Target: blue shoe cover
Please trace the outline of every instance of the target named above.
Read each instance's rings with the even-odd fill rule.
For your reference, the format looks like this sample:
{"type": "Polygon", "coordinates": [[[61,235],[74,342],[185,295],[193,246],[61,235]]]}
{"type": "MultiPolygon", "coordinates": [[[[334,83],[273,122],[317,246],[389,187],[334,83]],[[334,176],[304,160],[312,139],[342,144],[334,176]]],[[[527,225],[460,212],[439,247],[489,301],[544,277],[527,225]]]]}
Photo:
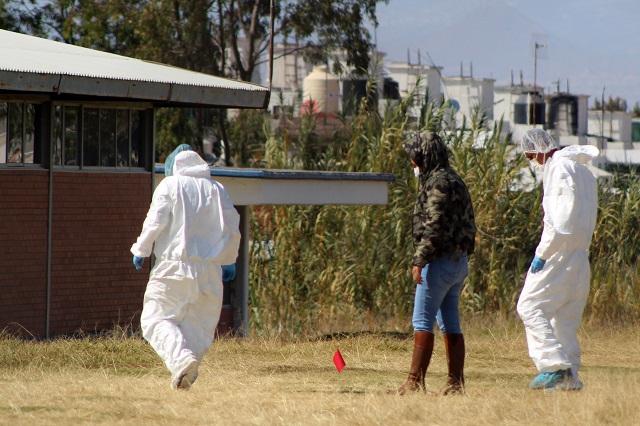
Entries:
{"type": "Polygon", "coordinates": [[[559,385],[571,380],[572,378],[570,368],[565,370],[560,370],[552,372],[542,372],[537,375],[529,384],[529,389],[552,389],[559,385]]]}

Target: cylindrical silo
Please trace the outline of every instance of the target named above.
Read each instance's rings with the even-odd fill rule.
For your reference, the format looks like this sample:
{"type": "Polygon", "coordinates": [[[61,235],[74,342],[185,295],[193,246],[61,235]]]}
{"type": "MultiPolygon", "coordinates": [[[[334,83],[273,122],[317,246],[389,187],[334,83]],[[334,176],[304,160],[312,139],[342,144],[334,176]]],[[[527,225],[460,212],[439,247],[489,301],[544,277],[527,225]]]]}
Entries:
{"type": "Polygon", "coordinates": [[[303,105],[308,105],[307,110],[312,111],[315,113],[336,114],[339,112],[339,81],[337,77],[328,72],[326,65],[321,65],[313,68],[312,72],[303,80],[303,105]]]}

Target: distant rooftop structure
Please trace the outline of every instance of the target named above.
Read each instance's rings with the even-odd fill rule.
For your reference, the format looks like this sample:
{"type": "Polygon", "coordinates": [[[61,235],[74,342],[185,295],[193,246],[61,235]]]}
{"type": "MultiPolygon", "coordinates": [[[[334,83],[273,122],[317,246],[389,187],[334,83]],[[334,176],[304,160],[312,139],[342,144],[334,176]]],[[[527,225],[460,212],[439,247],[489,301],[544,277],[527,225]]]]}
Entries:
{"type": "Polygon", "coordinates": [[[495,92],[509,92],[515,94],[540,94],[543,92],[543,88],[539,86],[534,87],[533,85],[529,84],[523,84],[521,85],[516,84],[512,85],[503,85],[495,86],[495,92]]]}
{"type": "Polygon", "coordinates": [[[158,106],[165,104],[176,104],[206,106],[211,105],[244,108],[263,108],[269,90],[259,85],[237,81],[182,69],[176,67],[99,51],[8,31],[0,30],[0,80],[4,91],[34,92],[61,95],[97,96],[154,102],[158,106]]]}
{"type": "Polygon", "coordinates": [[[455,121],[458,126],[462,124],[464,117],[468,120],[477,112],[481,114],[486,118],[490,120],[494,119],[494,79],[486,78],[475,78],[468,76],[455,76],[451,77],[443,77],[442,81],[445,89],[445,94],[455,110],[455,121]]]}

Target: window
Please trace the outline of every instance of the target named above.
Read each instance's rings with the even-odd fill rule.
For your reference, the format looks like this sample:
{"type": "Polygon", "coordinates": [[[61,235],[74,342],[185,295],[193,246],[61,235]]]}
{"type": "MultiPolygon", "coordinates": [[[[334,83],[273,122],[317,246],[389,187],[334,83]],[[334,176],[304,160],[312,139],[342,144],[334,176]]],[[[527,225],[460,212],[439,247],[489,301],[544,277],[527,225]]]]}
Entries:
{"type": "Polygon", "coordinates": [[[99,149],[100,145],[99,118],[99,110],[94,108],[85,108],[83,115],[83,160],[82,165],[86,167],[97,166],[99,165],[99,149]]]}
{"type": "Polygon", "coordinates": [[[71,106],[62,106],[58,105],[54,107],[53,132],[54,160],[55,165],[90,167],[113,168],[144,167],[143,155],[144,139],[144,124],[145,116],[144,111],[127,109],[71,106]]]}
{"type": "Polygon", "coordinates": [[[144,145],[143,142],[143,131],[142,127],[143,119],[143,112],[139,110],[131,112],[131,128],[130,161],[131,167],[144,167],[142,150],[144,145]]]}
{"type": "Polygon", "coordinates": [[[37,104],[26,103],[22,102],[0,102],[0,163],[23,164],[32,164],[36,158],[36,116],[39,112],[40,108],[37,104]]]}
{"type": "Polygon", "coordinates": [[[116,110],[115,122],[116,130],[115,128],[116,146],[115,155],[116,167],[129,167],[129,112],[126,110],[116,110]]]}
{"type": "Polygon", "coordinates": [[[514,106],[514,124],[545,124],[545,103],[516,103],[514,106]]]}
{"type": "Polygon", "coordinates": [[[75,166],[79,165],[78,156],[79,156],[80,134],[80,118],[81,116],[79,107],[64,107],[64,128],[64,143],[63,145],[64,149],[62,150],[64,158],[62,160],[65,165],[75,166]]]}
{"type": "Polygon", "coordinates": [[[116,165],[115,158],[116,160],[116,110],[110,109],[101,109],[99,117],[100,119],[100,166],[105,167],[115,167],[116,165]]]}

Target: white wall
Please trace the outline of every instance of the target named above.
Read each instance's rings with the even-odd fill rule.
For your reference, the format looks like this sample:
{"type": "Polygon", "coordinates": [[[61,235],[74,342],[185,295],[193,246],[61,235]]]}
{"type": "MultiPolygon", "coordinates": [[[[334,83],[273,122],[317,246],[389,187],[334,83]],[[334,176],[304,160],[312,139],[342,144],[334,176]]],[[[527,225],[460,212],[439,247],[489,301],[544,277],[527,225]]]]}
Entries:
{"type": "Polygon", "coordinates": [[[415,65],[402,62],[390,62],[385,65],[389,77],[398,82],[400,95],[404,98],[410,94],[416,87],[419,78],[421,81],[421,86],[417,93],[417,103],[422,103],[422,98],[427,88],[431,100],[439,104],[442,94],[440,68],[436,67],[430,67],[423,65],[415,65]]]}
{"type": "Polygon", "coordinates": [[[301,52],[293,53],[283,56],[284,53],[295,48],[291,43],[285,47],[283,44],[279,44],[274,47],[273,77],[272,88],[286,89],[288,91],[301,90],[303,79],[311,72],[312,66],[306,63],[301,52]]]}
{"type": "Polygon", "coordinates": [[[604,137],[613,139],[616,141],[624,142],[630,146],[631,142],[631,114],[626,112],[618,111],[604,111],[604,124],[603,121],[603,115],[601,111],[591,110],[588,113],[588,131],[590,135],[600,136],[602,132],[604,137]]]}
{"type": "Polygon", "coordinates": [[[490,79],[477,79],[466,77],[446,77],[442,79],[445,87],[445,92],[448,99],[454,99],[460,104],[460,109],[456,115],[456,121],[459,126],[462,123],[463,117],[471,118],[476,108],[489,119],[494,119],[494,80],[490,79]]]}

